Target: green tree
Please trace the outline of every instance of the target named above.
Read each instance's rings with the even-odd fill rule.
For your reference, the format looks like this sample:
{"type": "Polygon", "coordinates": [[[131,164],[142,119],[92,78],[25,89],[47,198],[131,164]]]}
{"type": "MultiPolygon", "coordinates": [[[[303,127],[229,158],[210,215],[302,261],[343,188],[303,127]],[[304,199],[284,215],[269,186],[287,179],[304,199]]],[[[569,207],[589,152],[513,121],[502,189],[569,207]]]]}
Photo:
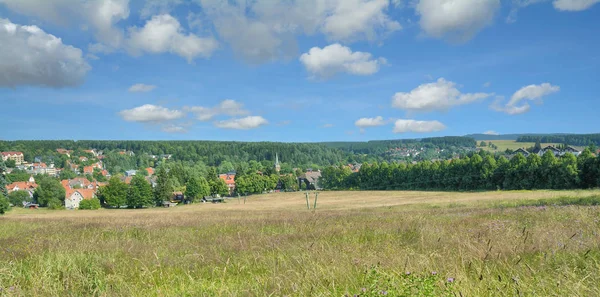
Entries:
{"type": "Polygon", "coordinates": [[[9,194],[8,197],[10,203],[15,206],[21,206],[24,200],[26,202],[31,202],[32,200],[31,196],[30,196],[29,192],[22,190],[18,190],[20,191],[14,191],[9,194]]]}
{"type": "Polygon", "coordinates": [[[169,176],[164,166],[162,166],[158,169],[157,176],[156,185],[154,188],[154,201],[157,206],[162,204],[163,201],[169,201],[173,193],[173,186],[170,181],[169,176]]]}
{"type": "Polygon", "coordinates": [[[63,170],[62,170],[59,176],[60,179],[62,180],[69,179],[73,179],[77,177],[77,174],[71,170],[69,169],[65,169],[63,170]]]}
{"type": "Polygon", "coordinates": [[[106,206],[116,208],[127,205],[127,201],[128,191],[129,190],[128,185],[123,182],[117,177],[112,177],[107,185],[101,188],[98,195],[100,199],[106,206]]]}
{"type": "Polygon", "coordinates": [[[136,175],[132,178],[127,197],[127,205],[131,208],[140,208],[150,206],[154,204],[152,189],[151,185],[147,182],[143,176],[139,175],[136,175]]]}
{"type": "Polygon", "coordinates": [[[55,207],[59,204],[62,205],[64,201],[66,193],[64,188],[59,181],[53,178],[46,178],[41,181],[36,189],[34,193],[34,199],[41,207],[50,206],[50,202],[54,202],[51,205],[55,207]]]}
{"type": "Polygon", "coordinates": [[[6,187],[7,183],[5,179],[4,173],[5,173],[7,169],[3,161],[0,158],[0,215],[5,213],[5,212],[9,210],[10,207],[8,199],[8,195],[6,187]]]}
{"type": "Polygon", "coordinates": [[[14,168],[16,167],[16,163],[15,160],[9,159],[5,161],[5,166],[8,168],[14,168]]]}
{"type": "Polygon", "coordinates": [[[217,194],[221,196],[224,196],[228,194],[229,190],[227,185],[224,180],[218,178],[211,181],[207,181],[210,186],[212,196],[217,194]]]}
{"type": "Polygon", "coordinates": [[[209,184],[204,177],[200,176],[198,179],[199,190],[198,197],[202,197],[211,195],[211,189],[209,184]]]}
{"type": "Polygon", "coordinates": [[[94,199],[86,200],[88,199],[80,201],[79,210],[95,210],[100,208],[101,206],[100,200],[96,198],[92,198],[94,199]]]}
{"type": "Polygon", "coordinates": [[[198,178],[194,177],[189,180],[189,181],[186,186],[185,196],[188,197],[189,200],[196,201],[196,199],[200,198],[200,193],[201,191],[199,183],[198,178]]]}
{"type": "Polygon", "coordinates": [[[596,160],[589,149],[588,147],[577,157],[579,175],[580,185],[583,188],[592,188],[596,186],[597,178],[598,180],[597,171],[596,160]]]}

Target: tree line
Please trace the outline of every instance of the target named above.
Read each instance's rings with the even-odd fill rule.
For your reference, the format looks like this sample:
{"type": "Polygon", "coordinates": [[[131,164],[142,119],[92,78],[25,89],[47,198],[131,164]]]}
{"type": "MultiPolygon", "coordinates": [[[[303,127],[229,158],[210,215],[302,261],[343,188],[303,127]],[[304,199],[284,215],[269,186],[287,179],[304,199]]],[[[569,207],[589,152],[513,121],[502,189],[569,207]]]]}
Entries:
{"type": "Polygon", "coordinates": [[[509,160],[503,156],[496,157],[488,152],[481,151],[459,159],[432,162],[426,161],[413,164],[391,163],[382,163],[364,164],[358,173],[352,173],[349,168],[342,166],[324,168],[319,184],[325,189],[338,190],[348,189],[363,190],[434,190],[457,191],[492,190],[555,189],[591,188],[600,186],[600,158],[594,157],[590,150],[586,149],[577,157],[568,153],[560,157],[548,152],[541,156],[532,153],[526,158],[520,153],[514,156],[509,160]]]}
{"type": "Polygon", "coordinates": [[[516,141],[519,142],[530,142],[553,143],[558,143],[570,145],[581,146],[587,146],[591,144],[600,145],[600,134],[557,134],[553,135],[526,135],[518,137],[516,141]]]}

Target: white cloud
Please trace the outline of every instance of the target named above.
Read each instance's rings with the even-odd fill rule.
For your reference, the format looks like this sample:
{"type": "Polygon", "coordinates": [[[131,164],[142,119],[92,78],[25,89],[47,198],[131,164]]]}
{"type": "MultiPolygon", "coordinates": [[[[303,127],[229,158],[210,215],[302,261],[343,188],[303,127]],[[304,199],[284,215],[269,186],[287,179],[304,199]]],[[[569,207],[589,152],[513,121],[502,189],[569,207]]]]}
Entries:
{"type": "Polygon", "coordinates": [[[188,63],[192,61],[198,56],[206,58],[210,57],[214,51],[218,48],[218,43],[213,37],[199,37],[191,33],[186,35],[178,20],[170,15],[166,14],[152,17],[143,28],[131,27],[129,31],[130,38],[128,42],[129,49],[135,54],[146,52],[155,54],[168,52],[176,54],[187,59],[188,63]]]}
{"type": "Polygon", "coordinates": [[[561,11],[582,11],[587,9],[600,2],[600,0],[555,0],[553,3],[554,8],[561,11]]]}
{"type": "Polygon", "coordinates": [[[385,122],[382,116],[378,116],[374,118],[361,118],[355,122],[355,126],[360,128],[364,128],[380,126],[385,125],[385,122]]]}
{"type": "Polygon", "coordinates": [[[336,43],[323,48],[315,47],[311,48],[308,53],[302,54],[299,59],[308,71],[314,75],[324,78],[331,77],[338,73],[343,72],[355,75],[370,75],[379,71],[380,65],[386,64],[386,60],[382,58],[377,59],[373,59],[371,53],[361,52],[354,52],[349,48],[336,43]]]}
{"type": "Polygon", "coordinates": [[[421,16],[420,21],[420,25],[424,32],[433,37],[438,38],[447,38],[453,41],[462,42],[469,40],[484,28],[492,23],[495,15],[500,7],[500,0],[419,0],[415,8],[417,13],[421,16]]]}
{"type": "Polygon", "coordinates": [[[425,133],[441,131],[447,127],[439,121],[422,121],[412,120],[400,119],[395,122],[393,133],[405,133],[409,132],[418,133],[425,133]]]}
{"type": "Polygon", "coordinates": [[[175,124],[169,124],[162,126],[161,129],[163,132],[170,133],[186,133],[187,131],[187,130],[184,126],[175,124]]]}
{"type": "Polygon", "coordinates": [[[122,46],[124,39],[123,30],[115,27],[115,24],[122,20],[126,20],[129,16],[129,0],[94,0],[86,3],[83,8],[86,14],[86,18],[96,30],[96,39],[110,47],[115,48],[122,46]]]}
{"type": "Polygon", "coordinates": [[[222,101],[219,105],[211,108],[199,106],[185,107],[184,106],[184,110],[194,113],[197,119],[201,121],[208,121],[215,117],[220,115],[237,116],[241,116],[248,115],[249,111],[245,110],[242,103],[229,99],[227,99],[222,101]]]}
{"type": "Polygon", "coordinates": [[[81,50],[72,46],[63,44],[61,39],[45,32],[37,26],[25,26],[13,23],[9,20],[0,18],[0,74],[0,87],[13,87],[21,85],[33,85],[51,87],[66,87],[80,85],[91,68],[84,58],[81,50]]]}
{"type": "Polygon", "coordinates": [[[242,118],[219,121],[214,123],[216,127],[226,129],[232,129],[245,130],[257,128],[264,125],[268,124],[267,120],[260,116],[250,116],[242,118]]]}
{"type": "Polygon", "coordinates": [[[351,40],[363,39],[372,40],[378,36],[377,30],[388,33],[401,29],[401,25],[396,21],[392,20],[385,12],[389,4],[388,0],[343,0],[338,2],[333,11],[325,20],[321,31],[332,40],[348,41],[351,40]]]}
{"type": "Polygon", "coordinates": [[[485,135],[499,135],[499,133],[495,131],[491,130],[489,130],[483,133],[485,135]]]}
{"type": "Polygon", "coordinates": [[[182,0],[145,0],[144,5],[140,12],[140,18],[148,18],[154,15],[161,14],[167,14],[171,12],[175,7],[183,3],[182,0]]]}
{"type": "Polygon", "coordinates": [[[119,114],[125,121],[147,123],[158,123],[170,121],[178,119],[185,117],[185,113],[181,111],[177,110],[173,110],[160,106],[148,104],[119,112],[119,114]]]}
{"type": "Polygon", "coordinates": [[[133,85],[127,90],[130,92],[149,92],[155,89],[157,87],[154,85],[150,85],[139,83],[134,85],[133,85]]]}
{"type": "Polygon", "coordinates": [[[456,84],[443,78],[439,78],[436,82],[424,84],[419,86],[408,93],[399,92],[394,95],[392,101],[392,107],[410,111],[422,111],[447,110],[451,107],[471,103],[477,100],[489,97],[492,94],[482,93],[462,93],[456,88],[456,84]]]}
{"type": "Polygon", "coordinates": [[[549,83],[543,83],[539,85],[530,85],[523,87],[514,93],[506,105],[502,106],[501,103],[504,99],[500,97],[492,104],[491,108],[497,111],[504,112],[511,115],[522,114],[527,112],[531,109],[529,103],[525,103],[519,104],[524,100],[528,100],[542,102],[541,98],[550,94],[558,92],[561,88],[558,86],[554,86],[549,83]]]}
{"type": "Polygon", "coordinates": [[[313,35],[317,33],[324,34],[326,39],[330,41],[341,41],[350,42],[364,40],[376,40],[384,38],[392,32],[400,29],[400,24],[390,18],[386,12],[389,5],[389,0],[299,0],[277,1],[245,1],[197,0],[202,6],[204,13],[213,23],[218,34],[231,45],[235,53],[247,61],[253,63],[259,63],[271,61],[282,58],[290,58],[297,55],[297,35],[313,35]]]}

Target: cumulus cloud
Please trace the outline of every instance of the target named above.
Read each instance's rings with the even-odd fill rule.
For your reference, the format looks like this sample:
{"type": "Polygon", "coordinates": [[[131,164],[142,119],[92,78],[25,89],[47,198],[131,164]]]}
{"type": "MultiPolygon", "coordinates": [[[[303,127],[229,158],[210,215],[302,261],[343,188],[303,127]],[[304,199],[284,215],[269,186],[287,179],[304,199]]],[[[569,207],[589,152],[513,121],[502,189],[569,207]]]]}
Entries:
{"type": "Polygon", "coordinates": [[[495,131],[491,130],[489,130],[483,133],[485,135],[499,135],[499,133],[495,131]]]}
{"type": "Polygon", "coordinates": [[[185,117],[185,113],[181,111],[177,110],[172,110],[165,107],[154,105],[148,104],[147,104],[127,110],[120,111],[119,114],[125,121],[133,122],[148,123],[157,123],[166,122],[179,119],[185,117]]]}
{"type": "Polygon", "coordinates": [[[143,28],[131,27],[129,31],[130,38],[128,44],[130,51],[135,54],[146,52],[155,54],[169,52],[180,56],[186,58],[189,63],[199,56],[206,58],[210,57],[214,51],[218,48],[218,43],[213,37],[199,37],[194,34],[186,34],[177,19],[167,14],[152,17],[152,19],[148,20],[143,28]]]}
{"type": "Polygon", "coordinates": [[[171,124],[167,124],[161,127],[161,131],[168,133],[186,133],[187,131],[186,127],[182,126],[184,125],[171,124]]]}
{"type": "Polygon", "coordinates": [[[561,11],[582,11],[587,9],[600,2],[600,0],[555,0],[553,3],[554,8],[561,11]]]}
{"type": "Polygon", "coordinates": [[[268,124],[267,120],[260,116],[249,116],[242,118],[236,119],[232,119],[221,121],[215,122],[214,125],[219,128],[228,129],[246,130],[251,129],[257,128],[264,125],[268,124]]]}
{"type": "Polygon", "coordinates": [[[390,18],[386,11],[389,6],[389,0],[314,0],[266,1],[239,1],[199,0],[207,18],[211,20],[218,34],[231,45],[235,53],[247,61],[253,63],[261,63],[283,58],[290,58],[297,55],[297,35],[312,35],[319,33],[324,34],[327,40],[350,42],[364,40],[378,40],[401,28],[400,24],[390,18]]]}
{"type": "Polygon", "coordinates": [[[439,121],[420,121],[414,120],[400,119],[395,122],[393,132],[396,133],[405,133],[409,132],[418,133],[425,133],[441,131],[447,127],[439,121]]]}
{"type": "Polygon", "coordinates": [[[506,105],[502,105],[503,97],[498,97],[491,107],[492,109],[512,115],[527,113],[530,109],[529,102],[522,103],[522,101],[527,100],[536,101],[540,103],[543,102],[541,98],[548,95],[559,91],[561,87],[552,85],[549,83],[543,83],[539,85],[530,85],[523,87],[514,93],[506,105]]]}
{"type": "Polygon", "coordinates": [[[150,85],[139,83],[131,86],[128,90],[130,92],[149,92],[155,89],[157,87],[154,85],[150,85]]]}
{"type": "Polygon", "coordinates": [[[419,0],[415,8],[420,17],[420,25],[423,31],[430,36],[437,38],[446,38],[456,42],[463,42],[468,40],[475,36],[481,30],[492,23],[495,15],[500,7],[500,0],[419,0]]]}
{"type": "Polygon", "coordinates": [[[382,116],[378,116],[374,118],[361,118],[356,121],[355,124],[356,127],[363,128],[373,127],[385,125],[385,122],[382,116]]]}
{"type": "Polygon", "coordinates": [[[336,43],[323,48],[315,47],[311,48],[308,53],[305,53],[300,56],[300,60],[308,72],[316,76],[327,78],[333,76],[338,73],[343,72],[355,75],[370,75],[379,71],[380,65],[386,64],[386,60],[382,58],[374,59],[370,53],[362,52],[354,52],[349,48],[336,43]]]}
{"type": "Polygon", "coordinates": [[[144,5],[140,12],[140,17],[144,18],[148,18],[154,15],[161,14],[167,14],[171,12],[175,7],[183,3],[183,0],[145,0],[144,5]]]}
{"type": "Polygon", "coordinates": [[[37,26],[25,26],[13,23],[9,20],[0,18],[0,87],[14,87],[22,85],[31,85],[60,88],[80,85],[91,68],[83,57],[81,50],[72,46],[63,44],[61,39],[45,32],[37,26]]]}
{"type": "Polygon", "coordinates": [[[477,100],[487,98],[493,94],[483,93],[462,93],[456,88],[456,84],[443,78],[439,78],[436,82],[423,84],[414,89],[408,93],[399,92],[393,96],[392,103],[393,107],[409,111],[423,111],[423,112],[439,110],[447,110],[455,106],[471,103],[477,100]]]}
{"type": "Polygon", "coordinates": [[[238,116],[242,116],[250,114],[248,110],[244,109],[243,104],[231,99],[224,100],[218,105],[212,108],[199,106],[185,107],[184,106],[184,110],[194,113],[197,119],[201,121],[208,121],[219,115],[238,116]]]}

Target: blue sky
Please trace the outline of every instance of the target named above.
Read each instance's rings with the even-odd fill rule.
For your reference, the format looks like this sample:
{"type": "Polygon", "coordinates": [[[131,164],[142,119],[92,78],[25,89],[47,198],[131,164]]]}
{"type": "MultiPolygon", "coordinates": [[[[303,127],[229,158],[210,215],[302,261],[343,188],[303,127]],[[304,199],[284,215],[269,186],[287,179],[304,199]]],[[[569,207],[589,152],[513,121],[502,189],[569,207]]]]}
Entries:
{"type": "Polygon", "coordinates": [[[379,139],[415,138],[476,133],[597,133],[595,122],[600,105],[600,7],[597,0],[420,0],[410,1],[380,0],[232,1],[202,0],[128,0],[0,0],[0,120],[2,127],[0,139],[168,139],[262,141],[359,141],[379,139]]]}

